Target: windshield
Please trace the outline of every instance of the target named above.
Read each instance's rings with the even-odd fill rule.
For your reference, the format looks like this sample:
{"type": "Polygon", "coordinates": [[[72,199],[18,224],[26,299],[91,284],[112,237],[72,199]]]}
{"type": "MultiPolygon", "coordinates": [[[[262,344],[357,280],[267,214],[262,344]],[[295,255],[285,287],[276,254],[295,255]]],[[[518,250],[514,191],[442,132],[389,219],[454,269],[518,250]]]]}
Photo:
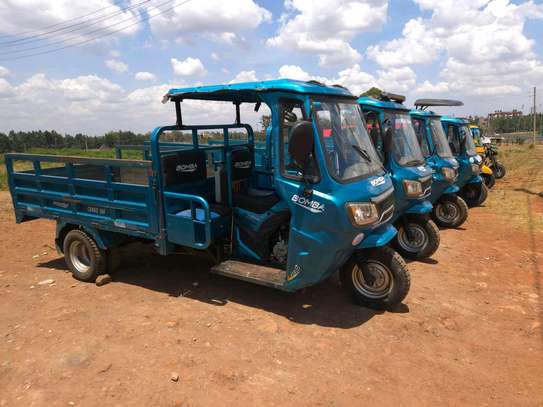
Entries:
{"type": "Polygon", "coordinates": [[[392,154],[393,159],[401,166],[414,166],[424,164],[424,158],[414,130],[412,122],[409,114],[401,112],[386,112],[384,121],[385,139],[385,145],[392,154]],[[387,134],[392,128],[392,138],[388,137],[387,134]]]}
{"type": "Polygon", "coordinates": [[[373,175],[383,171],[378,157],[370,140],[362,119],[359,105],[354,101],[313,101],[314,118],[317,124],[327,163],[329,170],[334,178],[341,182],[350,181],[373,175]]]}
{"type": "Polygon", "coordinates": [[[432,136],[432,139],[435,147],[435,151],[440,157],[445,158],[452,158],[453,156],[451,149],[449,145],[440,120],[439,118],[433,118],[429,120],[429,125],[432,136]]]}
{"type": "Polygon", "coordinates": [[[471,156],[476,155],[475,145],[469,127],[466,125],[460,127],[460,140],[465,140],[464,145],[464,150],[467,155],[471,156]]]}
{"type": "Polygon", "coordinates": [[[481,135],[479,128],[475,127],[473,127],[470,129],[476,146],[482,146],[481,135]]]}

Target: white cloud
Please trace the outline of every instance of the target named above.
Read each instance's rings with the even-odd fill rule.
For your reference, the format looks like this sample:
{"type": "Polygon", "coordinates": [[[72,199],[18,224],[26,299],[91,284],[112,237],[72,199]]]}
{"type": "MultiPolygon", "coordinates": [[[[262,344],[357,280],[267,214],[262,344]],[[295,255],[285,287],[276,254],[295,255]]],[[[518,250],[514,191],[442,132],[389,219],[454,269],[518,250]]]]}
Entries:
{"type": "MultiPolygon", "coordinates": [[[[127,28],[113,34],[117,36],[126,36],[131,35],[138,31],[141,24],[127,25],[138,21],[134,18],[140,15],[135,9],[124,11],[117,1],[111,0],[88,0],[84,1],[62,0],[20,0],[18,1],[3,1],[0,7],[0,33],[13,34],[18,34],[22,32],[34,31],[39,28],[58,24],[96,11],[108,6],[107,13],[112,14],[110,18],[95,21],[93,26],[86,31],[100,30],[100,34],[111,33],[119,29],[119,23],[127,28]]],[[[85,35],[83,30],[73,30],[67,29],[63,39],[77,37],[78,39],[87,38],[93,34],[85,35]]],[[[55,34],[59,34],[63,31],[59,31],[55,34]]],[[[78,20],[74,24],[82,21],[78,20]]]]}
{"type": "Polygon", "coordinates": [[[113,71],[119,73],[123,73],[128,71],[128,65],[120,61],[114,59],[110,59],[105,61],[106,66],[113,71]]]}
{"type": "Polygon", "coordinates": [[[135,80],[140,81],[148,81],[155,82],[157,78],[156,77],[155,75],[149,72],[148,72],[142,71],[144,72],[137,72],[135,75],[135,80]]]}
{"type": "Polygon", "coordinates": [[[281,17],[281,26],[276,36],[266,40],[269,46],[279,47],[294,51],[318,55],[320,66],[330,66],[358,62],[361,58],[360,53],[351,46],[350,41],[359,33],[378,29],[386,22],[388,6],[388,0],[334,0],[322,1],[300,0],[285,0],[285,6],[287,13],[281,17]]]}
{"type": "Polygon", "coordinates": [[[208,73],[205,68],[200,59],[196,58],[189,57],[182,61],[178,60],[175,58],[171,58],[171,64],[175,74],[181,76],[204,76],[208,73]]]}
{"type": "Polygon", "coordinates": [[[403,67],[399,68],[392,68],[388,70],[378,70],[378,80],[379,88],[385,91],[396,92],[405,92],[414,88],[416,81],[416,73],[409,67],[403,67]]]}
{"type": "Polygon", "coordinates": [[[441,92],[446,90],[464,95],[490,95],[518,93],[523,89],[543,82],[543,65],[534,51],[534,41],[526,36],[524,32],[526,19],[543,19],[543,4],[536,4],[532,1],[514,3],[508,0],[414,0],[422,9],[431,12],[431,17],[412,19],[405,25],[402,37],[367,48],[367,55],[383,67],[388,68],[404,67],[405,65],[432,64],[443,58],[444,62],[438,83],[434,84],[428,81],[419,85],[417,91],[432,92],[441,92]]]}
{"type": "Polygon", "coordinates": [[[228,83],[232,83],[249,82],[258,81],[258,79],[254,70],[250,70],[252,71],[242,71],[237,74],[234,79],[233,79],[228,83]]]}
{"type": "Polygon", "coordinates": [[[14,94],[14,91],[12,85],[6,80],[2,78],[0,78],[0,98],[5,98],[10,96],[14,94]]]}
{"type": "Polygon", "coordinates": [[[158,8],[150,5],[147,9],[149,14],[157,16],[149,21],[153,33],[160,38],[168,38],[180,41],[190,40],[196,35],[207,35],[220,40],[233,42],[240,32],[254,29],[264,22],[271,21],[271,13],[251,0],[231,0],[227,1],[219,0],[194,1],[181,5],[182,0],[176,0],[172,6],[177,6],[170,12],[158,15],[158,8]]]}
{"type": "Polygon", "coordinates": [[[212,52],[211,54],[211,58],[215,61],[219,61],[220,60],[220,56],[215,52],[212,52]]]}
{"type": "Polygon", "coordinates": [[[0,66],[0,78],[5,77],[10,75],[10,71],[6,68],[2,66],[0,66]]]}
{"type": "Polygon", "coordinates": [[[445,93],[449,91],[449,86],[447,82],[444,82],[432,83],[426,79],[422,84],[417,87],[416,92],[421,94],[426,93],[445,93]]]}
{"type": "Polygon", "coordinates": [[[285,78],[306,81],[310,80],[311,76],[300,67],[295,65],[282,65],[279,70],[279,74],[280,78],[285,78]]]}

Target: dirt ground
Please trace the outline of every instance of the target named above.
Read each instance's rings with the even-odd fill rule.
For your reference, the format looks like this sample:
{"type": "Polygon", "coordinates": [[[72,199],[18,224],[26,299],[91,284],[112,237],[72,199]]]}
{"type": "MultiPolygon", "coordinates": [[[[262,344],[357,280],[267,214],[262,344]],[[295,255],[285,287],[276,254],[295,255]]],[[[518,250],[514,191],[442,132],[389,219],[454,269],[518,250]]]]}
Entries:
{"type": "MultiPolygon", "coordinates": [[[[438,405],[543,406],[543,232],[530,226],[543,215],[543,198],[526,179],[524,190],[518,190],[527,227],[516,228],[506,214],[498,215],[488,208],[500,206],[500,194],[492,192],[489,206],[472,209],[468,221],[461,230],[443,230],[441,247],[433,259],[426,263],[409,263],[413,287],[404,305],[396,312],[377,313],[351,304],[333,279],[295,295],[208,274],[204,264],[191,258],[150,256],[135,248],[128,253],[112,283],[100,287],[75,281],[53,248],[54,223],[41,220],[14,225],[8,193],[0,192],[0,230],[3,240],[0,249],[0,406],[253,406],[276,405],[315,406],[433,406],[438,405]],[[54,279],[53,284],[38,285],[45,279],[54,279]]],[[[499,182],[496,188],[508,188],[506,180],[499,182]]]]}

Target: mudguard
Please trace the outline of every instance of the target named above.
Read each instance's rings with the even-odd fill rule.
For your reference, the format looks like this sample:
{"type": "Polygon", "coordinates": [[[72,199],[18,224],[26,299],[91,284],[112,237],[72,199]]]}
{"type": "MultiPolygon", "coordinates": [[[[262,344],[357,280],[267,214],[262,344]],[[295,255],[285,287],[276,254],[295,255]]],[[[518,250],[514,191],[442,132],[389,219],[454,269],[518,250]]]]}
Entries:
{"type": "Polygon", "coordinates": [[[488,166],[483,164],[481,167],[481,173],[484,174],[488,175],[492,175],[493,173],[492,169],[488,166]]]}
{"type": "Polygon", "coordinates": [[[418,203],[409,207],[405,212],[405,213],[410,214],[425,214],[431,212],[433,207],[431,203],[428,201],[424,201],[419,203],[418,203]]]}
{"type": "Polygon", "coordinates": [[[456,193],[460,191],[460,188],[456,185],[450,185],[450,186],[446,188],[443,192],[443,194],[452,194],[456,193]]]}
{"type": "Polygon", "coordinates": [[[367,248],[380,247],[385,245],[393,239],[397,232],[394,226],[387,224],[373,231],[371,234],[367,235],[357,247],[357,249],[363,249],[367,248]]]}
{"type": "Polygon", "coordinates": [[[56,227],[56,233],[55,244],[58,252],[62,253],[62,242],[60,241],[60,237],[63,233],[66,227],[73,229],[75,228],[80,229],[87,233],[93,238],[100,249],[107,250],[118,245],[122,241],[127,237],[116,233],[100,230],[87,225],[78,225],[71,223],[62,221],[58,221],[56,227]]]}
{"type": "Polygon", "coordinates": [[[483,181],[482,177],[478,175],[472,177],[466,182],[467,184],[471,183],[475,184],[478,183],[482,183],[483,181]]]}

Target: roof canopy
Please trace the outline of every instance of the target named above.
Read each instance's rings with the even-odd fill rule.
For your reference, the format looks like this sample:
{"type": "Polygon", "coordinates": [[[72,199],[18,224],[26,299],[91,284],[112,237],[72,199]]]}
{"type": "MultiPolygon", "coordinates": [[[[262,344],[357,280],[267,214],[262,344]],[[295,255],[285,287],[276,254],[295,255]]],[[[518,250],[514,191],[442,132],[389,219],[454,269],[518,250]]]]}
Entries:
{"type": "Polygon", "coordinates": [[[336,85],[332,86],[327,86],[318,82],[312,81],[307,82],[287,79],[281,79],[267,81],[249,82],[229,84],[170,89],[162,101],[175,100],[192,99],[235,102],[236,103],[256,103],[262,101],[261,94],[268,92],[280,92],[332,96],[349,97],[354,98],[354,96],[345,88],[336,85]]]}
{"type": "Polygon", "coordinates": [[[464,106],[463,102],[457,100],[441,99],[419,99],[415,101],[414,105],[417,106],[423,107],[450,106],[464,106]]]}

